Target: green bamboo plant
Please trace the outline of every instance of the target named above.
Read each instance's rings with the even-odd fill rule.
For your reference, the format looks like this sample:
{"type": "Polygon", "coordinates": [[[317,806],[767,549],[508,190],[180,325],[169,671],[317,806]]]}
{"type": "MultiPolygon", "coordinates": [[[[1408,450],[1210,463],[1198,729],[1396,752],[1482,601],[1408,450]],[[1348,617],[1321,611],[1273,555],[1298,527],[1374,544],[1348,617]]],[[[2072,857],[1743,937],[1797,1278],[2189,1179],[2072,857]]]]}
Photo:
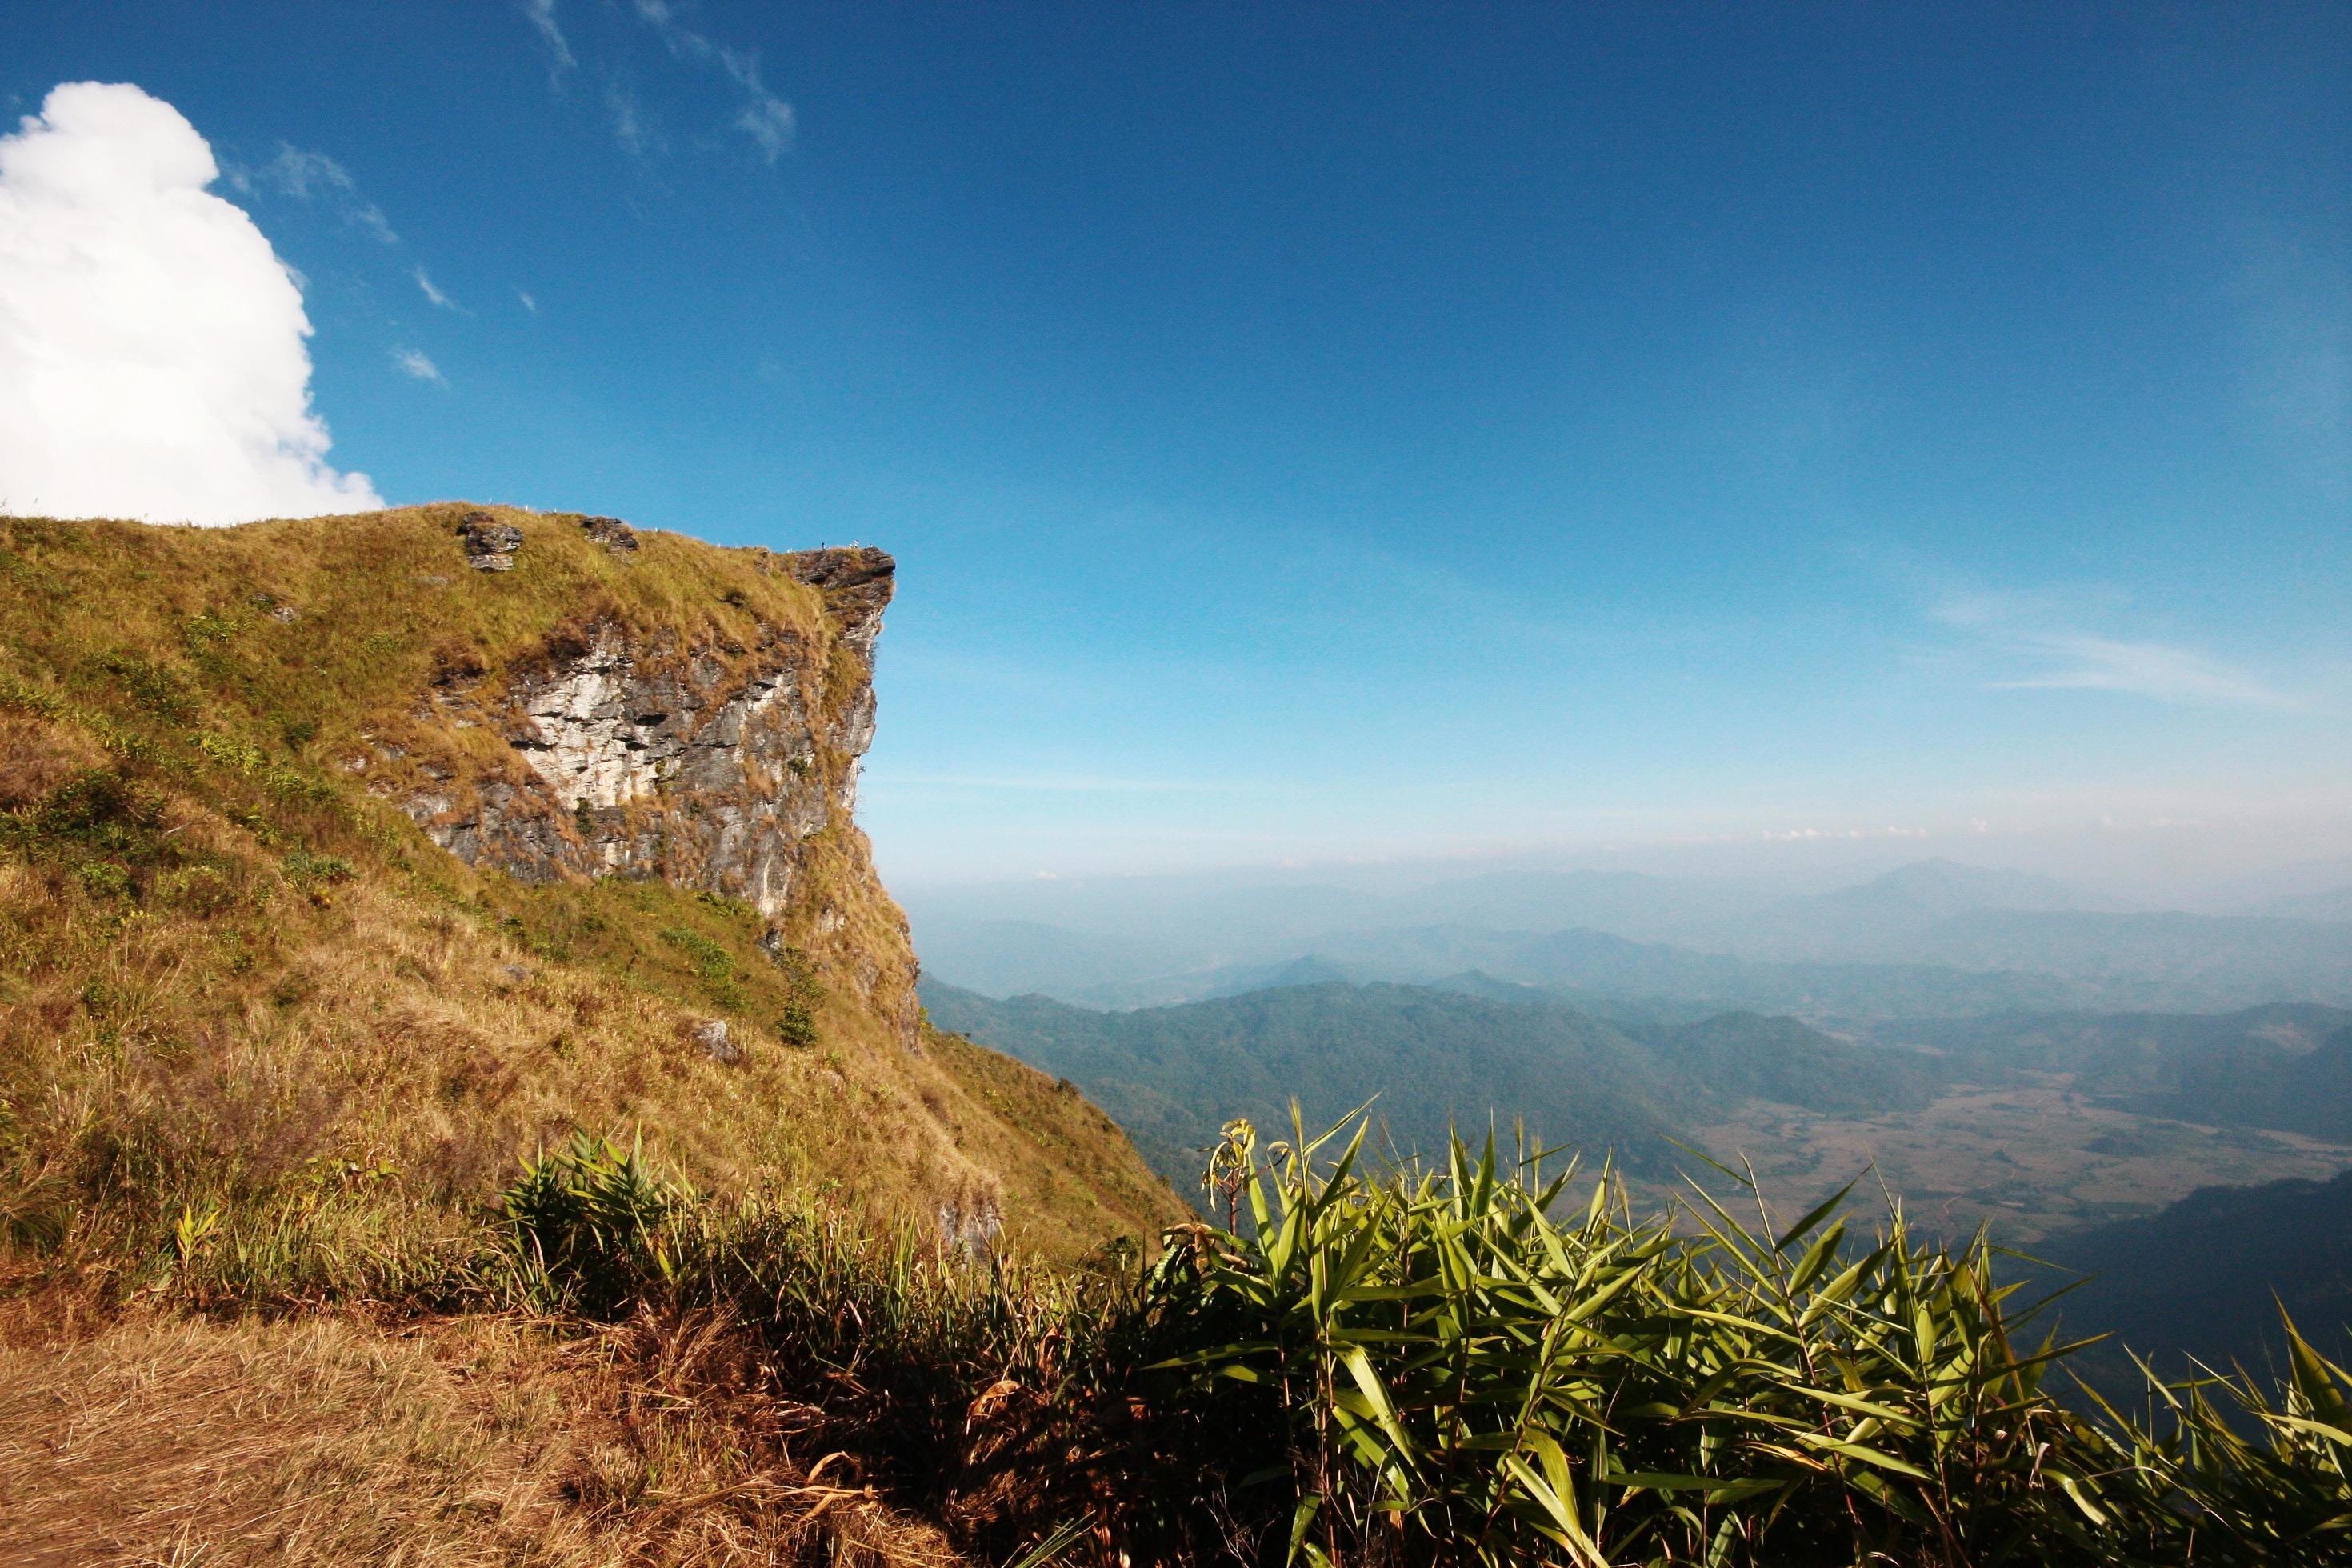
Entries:
{"type": "Polygon", "coordinates": [[[1858,1238],[1839,1214],[1851,1188],[1781,1228],[1743,1174],[1748,1219],[1695,1184],[1681,1213],[1637,1223],[1605,1170],[1585,1201],[1558,1216],[1577,1176],[1454,1146],[1444,1169],[1366,1171],[1365,1128],[1309,1140],[1294,1121],[1294,1140],[1260,1150],[1246,1123],[1232,1127],[1216,1168],[1238,1171],[1246,1227],[1175,1232],[1175,1272],[1190,1277],[1202,1319],[1250,1324],[1246,1336],[1190,1349],[1162,1363],[1204,1384],[1233,1381],[1270,1390],[1288,1421],[1278,1460],[1243,1480],[1282,1495],[1287,1561],[1580,1564],[1803,1563],[2332,1562],[2347,1546],[2347,1378],[2298,1339],[2285,1406],[2272,1411],[2249,1378],[2173,1390],[2150,1380],[2168,1433],[2101,1406],[2078,1415],[2047,1387],[2049,1370],[2077,1345],[2017,1342],[2023,1325],[1982,1233],[1955,1252],[1919,1244],[1892,1201],[1875,1235],[1858,1238]],[[2224,1388],[2236,1425],[2207,1391],[2224,1388]]]}

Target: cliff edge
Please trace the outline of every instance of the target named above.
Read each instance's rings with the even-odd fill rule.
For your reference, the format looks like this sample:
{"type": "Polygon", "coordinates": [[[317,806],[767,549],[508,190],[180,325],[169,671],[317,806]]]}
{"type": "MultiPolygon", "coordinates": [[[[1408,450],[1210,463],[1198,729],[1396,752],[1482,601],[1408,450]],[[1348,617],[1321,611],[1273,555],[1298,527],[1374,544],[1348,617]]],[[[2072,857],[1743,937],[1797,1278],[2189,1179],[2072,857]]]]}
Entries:
{"type": "Polygon", "coordinates": [[[858,765],[876,727],[874,655],[896,568],[883,551],[724,549],[607,519],[455,503],[214,530],[0,518],[0,1193],[43,1184],[89,1226],[217,1208],[228,1224],[304,1203],[325,1258],[334,1227],[424,1237],[444,1214],[475,1214],[526,1152],[582,1128],[643,1136],[646,1152],[698,1183],[738,1189],[781,1184],[872,1215],[917,1213],[967,1251],[1009,1240],[1062,1257],[1182,1215],[1110,1121],[1064,1084],[923,1024],[906,921],[880,885],[854,816],[858,765]]]}

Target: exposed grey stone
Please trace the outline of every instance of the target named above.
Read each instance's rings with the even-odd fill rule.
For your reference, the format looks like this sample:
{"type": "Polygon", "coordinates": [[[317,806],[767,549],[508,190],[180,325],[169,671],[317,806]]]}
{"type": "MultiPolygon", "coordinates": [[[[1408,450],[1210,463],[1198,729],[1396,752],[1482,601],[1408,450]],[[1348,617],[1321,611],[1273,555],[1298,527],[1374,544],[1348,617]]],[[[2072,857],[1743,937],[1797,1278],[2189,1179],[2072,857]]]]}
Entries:
{"type": "Polygon", "coordinates": [[[599,516],[583,517],[580,526],[586,538],[604,546],[615,558],[625,561],[633,558],[638,549],[638,542],[631,526],[619,519],[599,516]]]}
{"type": "Polygon", "coordinates": [[[745,1058],[742,1047],[730,1040],[729,1025],[726,1020],[704,1020],[694,1026],[691,1032],[695,1040],[711,1060],[726,1065],[738,1065],[745,1058]]]}
{"type": "MultiPolygon", "coordinates": [[[[416,717],[448,731],[478,720],[504,733],[522,768],[505,772],[464,768],[469,785],[405,784],[405,810],[435,841],[468,862],[499,867],[523,881],[544,882],[567,875],[663,879],[744,900],[772,921],[787,908],[815,837],[849,817],[859,758],[874,736],[870,649],[891,590],[891,558],[877,550],[764,555],[822,592],[835,636],[811,640],[787,626],[757,627],[744,647],[680,648],[604,620],[564,636],[544,662],[521,666],[504,684],[488,678],[437,689],[416,717]],[[838,689],[835,650],[846,646],[858,677],[838,689]]],[[[842,915],[832,910],[817,924],[820,936],[838,931],[842,915]]],[[[448,773],[420,758],[425,775],[447,782],[448,773]]]]}
{"type": "Polygon", "coordinates": [[[491,513],[478,510],[469,512],[460,519],[457,530],[464,544],[469,565],[479,571],[499,572],[512,570],[516,563],[514,557],[523,540],[519,527],[499,521],[491,513]]]}
{"type": "Polygon", "coordinates": [[[828,607],[841,626],[845,641],[862,657],[868,658],[880,629],[882,613],[893,595],[895,559],[877,548],[858,546],[790,552],[774,557],[791,575],[824,592],[828,607]]]}

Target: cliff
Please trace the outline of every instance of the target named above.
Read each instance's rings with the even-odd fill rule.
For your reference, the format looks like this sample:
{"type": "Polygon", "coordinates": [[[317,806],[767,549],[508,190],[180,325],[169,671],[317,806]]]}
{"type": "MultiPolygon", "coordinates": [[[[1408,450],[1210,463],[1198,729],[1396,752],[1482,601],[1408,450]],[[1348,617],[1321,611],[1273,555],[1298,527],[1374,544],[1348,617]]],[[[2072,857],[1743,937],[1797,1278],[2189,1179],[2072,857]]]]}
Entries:
{"type": "MultiPolygon", "coordinates": [[[[659,880],[744,901],[770,923],[761,939],[772,953],[787,946],[829,948],[860,905],[877,928],[849,958],[866,1005],[916,1049],[919,1010],[904,920],[880,889],[854,816],[859,762],[875,736],[874,649],[893,586],[895,561],[877,548],[749,553],[753,570],[816,590],[819,616],[754,619],[749,628],[688,639],[661,626],[635,625],[614,604],[572,616],[495,670],[471,645],[441,647],[431,686],[396,741],[372,731],[344,766],[367,775],[370,793],[394,800],[434,841],[469,865],[493,867],[527,884],[604,876],[659,880]],[[514,753],[505,767],[484,767],[466,731],[495,734],[514,753]]],[[[528,572],[520,530],[476,510],[455,529],[475,569],[528,572]]],[[[625,569],[636,563],[635,531],[614,519],[581,518],[580,533],[625,569]]]]}
{"type": "Polygon", "coordinates": [[[474,1214],[522,1152],[579,1126],[643,1135],[647,1152],[702,1184],[802,1188],[869,1214],[919,1212],[968,1248],[995,1237],[1068,1256],[1115,1235],[1146,1237],[1181,1210],[1101,1112],[1045,1076],[923,1026],[905,920],[879,884],[854,816],[858,767],[875,729],[874,654],[896,567],[880,550],[731,551],[599,518],[453,504],[221,530],[0,519],[0,1181],[59,1184],[97,1207],[125,1202],[124,1171],[142,1172],[134,1206],[157,1215],[190,1204],[255,1215],[314,1185],[320,1169],[385,1170],[366,1222],[423,1236],[440,1214],[474,1214]]]}

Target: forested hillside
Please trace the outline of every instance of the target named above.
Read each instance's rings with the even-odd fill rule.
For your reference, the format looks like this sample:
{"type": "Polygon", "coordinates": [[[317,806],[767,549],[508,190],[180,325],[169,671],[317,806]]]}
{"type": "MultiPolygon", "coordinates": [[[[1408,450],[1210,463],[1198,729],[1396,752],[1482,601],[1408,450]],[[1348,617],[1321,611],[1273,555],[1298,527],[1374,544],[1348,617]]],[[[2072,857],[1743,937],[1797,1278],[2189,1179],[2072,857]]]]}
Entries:
{"type": "Polygon", "coordinates": [[[1370,1100],[1383,1142],[1402,1154],[1439,1152],[1454,1131],[1474,1137],[1522,1125],[1532,1140],[1612,1158],[1633,1172],[1663,1175],[1683,1158],[1668,1141],[1748,1100],[1766,1099],[1832,1112],[1923,1105],[1942,1074],[1933,1058],[1840,1042],[1788,1019],[1730,1013],[1687,1024],[1604,1022],[1543,997],[1498,999],[1443,988],[1334,983],[1276,987],[1217,1000],[1120,1014],[1095,1012],[1030,995],[1001,1003],[926,981],[922,994],[933,1021],[1066,1079],[1118,1119],[1171,1183],[1192,1184],[1224,1120],[1244,1114],[1263,1126],[1286,1125],[1294,1096],[1309,1123],[1322,1126],[1370,1100]]]}

